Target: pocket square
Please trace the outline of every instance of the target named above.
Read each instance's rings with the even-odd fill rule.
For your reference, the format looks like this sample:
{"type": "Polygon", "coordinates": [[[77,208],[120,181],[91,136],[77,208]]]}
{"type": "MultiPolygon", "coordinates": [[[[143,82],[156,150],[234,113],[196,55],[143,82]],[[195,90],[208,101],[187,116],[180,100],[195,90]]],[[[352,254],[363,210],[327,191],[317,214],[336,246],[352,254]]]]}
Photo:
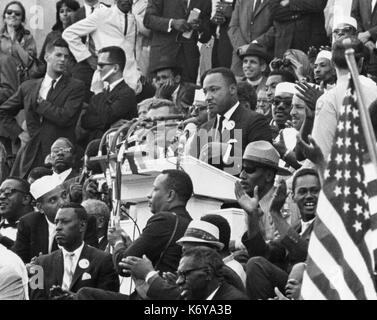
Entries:
{"type": "Polygon", "coordinates": [[[82,276],[82,281],[89,280],[92,278],[90,274],[85,272],[82,276]]]}

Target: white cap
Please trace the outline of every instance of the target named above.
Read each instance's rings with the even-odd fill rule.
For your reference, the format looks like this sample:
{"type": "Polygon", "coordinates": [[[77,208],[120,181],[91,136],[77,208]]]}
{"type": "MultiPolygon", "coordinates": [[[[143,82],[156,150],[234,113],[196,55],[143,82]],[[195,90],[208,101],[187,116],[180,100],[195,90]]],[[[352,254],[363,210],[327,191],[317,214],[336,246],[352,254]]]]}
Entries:
{"type": "Polygon", "coordinates": [[[195,94],[194,101],[205,102],[206,99],[205,96],[203,89],[197,89],[195,92],[195,94]]]}
{"type": "Polygon", "coordinates": [[[350,16],[335,16],[333,22],[333,26],[332,31],[334,31],[338,26],[342,24],[346,24],[350,25],[356,29],[357,29],[357,23],[356,19],[350,16]]]}
{"type": "Polygon", "coordinates": [[[294,95],[299,91],[295,88],[295,84],[294,83],[286,82],[282,82],[277,85],[275,91],[275,96],[276,96],[282,93],[289,93],[294,95]]]}
{"type": "Polygon", "coordinates": [[[323,58],[327,59],[331,61],[332,57],[332,55],[331,51],[325,50],[323,50],[319,52],[316,58],[316,61],[322,58],[323,58]]]}
{"type": "Polygon", "coordinates": [[[30,187],[30,192],[34,198],[36,200],[37,200],[44,195],[53,190],[60,185],[61,185],[62,182],[58,179],[57,175],[47,175],[35,181],[30,187]]]}

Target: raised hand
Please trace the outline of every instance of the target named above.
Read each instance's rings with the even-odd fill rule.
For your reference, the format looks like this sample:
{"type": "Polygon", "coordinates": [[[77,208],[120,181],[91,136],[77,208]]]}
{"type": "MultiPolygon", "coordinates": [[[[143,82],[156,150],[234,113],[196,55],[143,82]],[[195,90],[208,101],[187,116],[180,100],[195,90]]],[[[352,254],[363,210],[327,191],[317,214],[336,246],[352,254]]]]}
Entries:
{"type": "Polygon", "coordinates": [[[301,285],[296,279],[289,279],[285,288],[286,297],[292,300],[296,300],[298,299],[300,295],[301,285]]]}
{"type": "Polygon", "coordinates": [[[305,81],[301,81],[301,82],[296,83],[296,88],[299,92],[298,97],[306,103],[310,110],[314,112],[315,110],[316,105],[318,98],[324,94],[323,90],[318,89],[314,86],[311,85],[305,81]]]}
{"type": "Polygon", "coordinates": [[[247,214],[251,214],[255,213],[258,209],[259,201],[258,190],[258,186],[255,186],[254,191],[253,197],[250,197],[245,191],[242,187],[241,183],[238,180],[235,184],[235,193],[237,200],[241,207],[247,214]]]}
{"type": "Polygon", "coordinates": [[[274,290],[275,291],[276,297],[275,301],[276,300],[291,300],[289,299],[285,296],[284,295],[276,286],[274,290]]]}
{"type": "Polygon", "coordinates": [[[278,213],[280,214],[282,208],[286,200],[287,196],[287,186],[285,180],[281,180],[277,188],[274,193],[270,208],[270,212],[274,213],[278,213]]]}
{"type": "Polygon", "coordinates": [[[172,80],[169,80],[169,81],[165,83],[158,88],[156,92],[156,97],[162,99],[171,99],[172,97],[172,95],[176,88],[176,86],[172,80]]]}
{"type": "Polygon", "coordinates": [[[297,142],[296,146],[298,146],[305,157],[307,159],[308,159],[315,164],[319,166],[323,166],[323,164],[325,161],[322,151],[313,138],[309,134],[308,139],[310,144],[306,143],[302,138],[300,134],[298,134],[297,137],[297,142]]]}
{"type": "Polygon", "coordinates": [[[281,158],[282,158],[287,151],[287,149],[282,131],[280,131],[279,136],[279,140],[275,142],[274,140],[273,145],[275,148],[279,153],[281,158]]]}
{"type": "Polygon", "coordinates": [[[186,32],[191,30],[191,27],[185,19],[173,19],[171,24],[172,28],[180,32],[186,32]]]}

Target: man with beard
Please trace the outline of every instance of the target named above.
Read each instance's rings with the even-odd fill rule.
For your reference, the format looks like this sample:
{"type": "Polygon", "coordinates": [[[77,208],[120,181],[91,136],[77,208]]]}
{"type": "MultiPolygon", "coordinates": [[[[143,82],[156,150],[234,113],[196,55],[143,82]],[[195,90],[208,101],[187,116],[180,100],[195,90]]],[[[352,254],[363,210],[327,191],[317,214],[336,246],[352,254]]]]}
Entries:
{"type": "Polygon", "coordinates": [[[16,239],[17,230],[17,226],[20,218],[33,210],[31,205],[30,186],[25,180],[15,177],[9,177],[0,185],[0,244],[4,245],[8,250],[13,246],[16,239]]]}
{"type": "Polygon", "coordinates": [[[84,236],[87,225],[87,214],[84,208],[80,205],[71,203],[62,206],[58,211],[55,218],[56,230],[56,241],[61,248],[51,254],[38,257],[33,265],[43,267],[44,276],[43,279],[44,282],[43,289],[35,289],[31,291],[31,300],[64,298],[64,296],[77,292],[81,287],[94,287],[99,289],[108,290],[115,292],[119,291],[119,279],[112,262],[111,255],[100,250],[87,245],[84,241],[84,236]]]}
{"type": "MultiPolygon", "coordinates": [[[[281,214],[281,210],[285,202],[287,195],[286,183],[282,181],[274,194],[270,209],[270,213],[279,235],[280,236],[267,243],[262,236],[262,231],[259,226],[258,207],[260,194],[258,187],[255,187],[252,195],[244,190],[242,183],[237,183],[236,188],[236,192],[237,198],[242,208],[246,211],[248,219],[248,230],[244,235],[242,240],[249,253],[250,258],[246,266],[247,278],[246,286],[248,295],[252,299],[264,299],[273,298],[275,295],[274,289],[277,287],[282,293],[288,279],[288,274],[291,270],[293,265],[306,260],[309,240],[313,229],[317,206],[319,193],[321,188],[319,176],[317,170],[305,168],[297,171],[293,178],[292,188],[293,192],[293,199],[299,207],[301,218],[297,225],[290,226],[281,214]]],[[[250,167],[246,159],[244,169],[250,167]]]]}
{"type": "Polygon", "coordinates": [[[323,50],[318,53],[314,65],[314,77],[317,84],[322,86],[324,89],[328,89],[328,85],[333,86],[336,82],[336,72],[331,60],[332,58],[332,52],[325,50],[323,50]]]}

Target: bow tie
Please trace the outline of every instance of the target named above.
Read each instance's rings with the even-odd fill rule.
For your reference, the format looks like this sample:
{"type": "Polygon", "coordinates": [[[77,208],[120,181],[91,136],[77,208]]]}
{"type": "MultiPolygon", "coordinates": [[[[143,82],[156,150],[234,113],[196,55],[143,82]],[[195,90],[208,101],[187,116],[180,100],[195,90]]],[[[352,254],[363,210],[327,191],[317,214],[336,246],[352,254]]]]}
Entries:
{"type": "Polygon", "coordinates": [[[9,223],[5,221],[4,221],[0,223],[0,229],[15,228],[17,228],[17,222],[15,223],[9,223]]]}

